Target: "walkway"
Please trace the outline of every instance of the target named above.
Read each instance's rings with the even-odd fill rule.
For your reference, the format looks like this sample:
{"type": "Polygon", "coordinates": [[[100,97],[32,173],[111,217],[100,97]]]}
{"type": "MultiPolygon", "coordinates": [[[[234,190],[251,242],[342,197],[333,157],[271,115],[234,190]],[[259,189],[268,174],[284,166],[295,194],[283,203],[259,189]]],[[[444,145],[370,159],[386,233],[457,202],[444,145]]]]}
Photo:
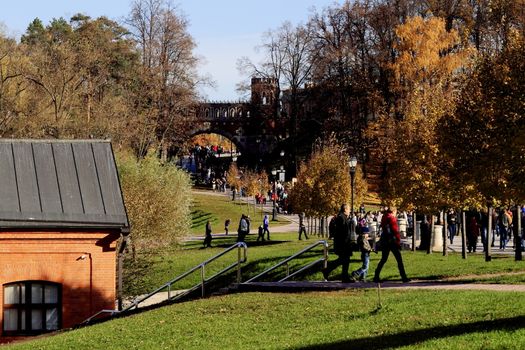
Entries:
{"type": "Polygon", "coordinates": [[[377,288],[379,284],[381,289],[394,289],[407,290],[420,289],[443,290],[478,290],[496,292],[510,291],[521,292],[525,292],[525,285],[503,284],[484,284],[444,281],[440,280],[434,281],[415,281],[405,283],[394,281],[387,281],[379,283],[367,282],[362,282],[346,283],[331,281],[298,281],[274,282],[256,282],[239,286],[241,290],[249,291],[249,290],[282,292],[313,291],[326,291],[348,289],[364,289],[377,288]]]}

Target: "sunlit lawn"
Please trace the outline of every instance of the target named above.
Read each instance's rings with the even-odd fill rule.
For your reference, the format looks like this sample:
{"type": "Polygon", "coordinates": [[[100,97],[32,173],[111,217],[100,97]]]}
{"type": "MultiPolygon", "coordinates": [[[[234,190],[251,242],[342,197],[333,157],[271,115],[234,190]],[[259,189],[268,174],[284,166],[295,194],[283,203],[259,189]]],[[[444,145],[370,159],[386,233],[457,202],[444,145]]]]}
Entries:
{"type": "Polygon", "coordinates": [[[229,295],[176,304],[139,314],[13,346],[14,349],[266,349],[522,349],[525,342],[525,299],[521,293],[505,292],[493,293],[477,291],[409,291],[383,290],[381,294],[382,308],[378,309],[378,295],[375,289],[331,292],[294,293],[246,293],[229,295]]]}
{"type": "MultiPolygon", "coordinates": [[[[230,232],[236,232],[239,220],[242,214],[250,215],[251,221],[251,227],[256,228],[261,224],[264,213],[261,209],[260,205],[254,206],[252,198],[240,200],[238,198],[233,202],[231,196],[225,195],[218,196],[211,192],[201,191],[194,193],[194,202],[192,208],[192,222],[191,233],[194,235],[204,235],[206,223],[209,219],[212,226],[212,234],[224,233],[224,225],[226,218],[231,220],[229,228],[230,232]]],[[[274,222],[271,224],[288,224],[287,220],[280,218],[278,222],[274,222]]]]}

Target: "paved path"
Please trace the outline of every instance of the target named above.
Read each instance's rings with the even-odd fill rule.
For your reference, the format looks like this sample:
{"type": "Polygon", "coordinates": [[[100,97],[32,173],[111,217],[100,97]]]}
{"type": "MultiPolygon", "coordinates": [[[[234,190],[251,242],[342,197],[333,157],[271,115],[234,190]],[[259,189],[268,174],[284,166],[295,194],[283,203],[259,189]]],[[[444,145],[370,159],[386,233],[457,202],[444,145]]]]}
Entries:
{"type": "Polygon", "coordinates": [[[379,283],[367,282],[363,282],[345,283],[333,281],[304,281],[274,282],[255,282],[245,286],[245,290],[259,290],[264,291],[277,290],[282,292],[286,291],[311,290],[325,291],[346,289],[364,289],[377,288],[379,284],[381,289],[402,289],[406,290],[417,289],[446,290],[478,290],[496,292],[512,291],[525,293],[525,285],[501,284],[462,283],[438,280],[436,281],[422,281],[416,280],[408,283],[404,283],[396,281],[387,281],[379,283]]]}

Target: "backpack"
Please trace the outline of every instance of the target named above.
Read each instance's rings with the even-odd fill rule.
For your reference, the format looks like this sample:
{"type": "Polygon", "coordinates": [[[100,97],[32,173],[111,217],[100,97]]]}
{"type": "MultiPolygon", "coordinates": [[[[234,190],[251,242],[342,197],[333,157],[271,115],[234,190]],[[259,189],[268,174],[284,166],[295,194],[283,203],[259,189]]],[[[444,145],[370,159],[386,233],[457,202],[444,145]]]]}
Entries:
{"type": "Polygon", "coordinates": [[[329,238],[333,238],[335,236],[336,230],[336,216],[333,216],[330,221],[329,224],[328,231],[329,229],[329,238]]]}
{"type": "Polygon", "coordinates": [[[380,240],[381,240],[386,243],[390,243],[394,242],[395,238],[394,236],[389,222],[387,220],[387,224],[385,229],[381,224],[381,228],[382,228],[380,240]]]}

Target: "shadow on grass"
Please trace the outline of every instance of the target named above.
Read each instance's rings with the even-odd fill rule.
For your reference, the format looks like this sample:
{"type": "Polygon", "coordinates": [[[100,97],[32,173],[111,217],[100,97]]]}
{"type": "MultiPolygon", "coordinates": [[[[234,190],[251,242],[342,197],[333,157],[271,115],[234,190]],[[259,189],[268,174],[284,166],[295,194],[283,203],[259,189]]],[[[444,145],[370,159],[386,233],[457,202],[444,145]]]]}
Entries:
{"type": "Polygon", "coordinates": [[[200,210],[195,211],[191,212],[192,222],[191,228],[193,228],[198,227],[202,225],[208,220],[212,219],[213,217],[212,213],[207,213],[200,210]]]}
{"type": "Polygon", "coordinates": [[[507,333],[514,330],[525,328],[525,316],[516,316],[516,317],[475,322],[455,325],[443,326],[408,331],[387,335],[374,336],[349,340],[314,345],[300,348],[305,350],[310,349],[346,349],[388,349],[419,344],[431,339],[448,338],[472,333],[498,331],[503,331],[507,333]]]}

